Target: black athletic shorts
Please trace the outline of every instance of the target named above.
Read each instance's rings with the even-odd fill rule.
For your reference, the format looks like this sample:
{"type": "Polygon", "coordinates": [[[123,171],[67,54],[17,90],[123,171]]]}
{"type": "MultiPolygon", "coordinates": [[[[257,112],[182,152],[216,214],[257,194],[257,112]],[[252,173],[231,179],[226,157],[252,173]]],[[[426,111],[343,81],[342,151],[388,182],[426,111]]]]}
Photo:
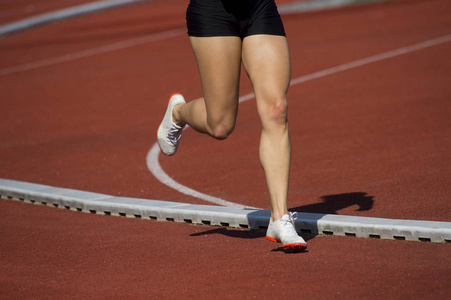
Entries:
{"type": "Polygon", "coordinates": [[[283,24],[274,0],[190,0],[186,15],[187,27],[189,36],[203,37],[222,36],[237,36],[243,38],[250,35],[261,34],[278,35],[285,36],[283,24]]]}

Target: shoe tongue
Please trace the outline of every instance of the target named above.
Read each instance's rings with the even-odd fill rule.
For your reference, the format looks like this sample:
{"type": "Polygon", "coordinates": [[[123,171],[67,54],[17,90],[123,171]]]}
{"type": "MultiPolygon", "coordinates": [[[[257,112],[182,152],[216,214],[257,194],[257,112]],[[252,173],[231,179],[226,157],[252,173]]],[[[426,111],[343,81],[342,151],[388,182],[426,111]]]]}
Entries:
{"type": "Polygon", "coordinates": [[[181,129],[183,127],[176,124],[172,121],[170,122],[172,122],[172,126],[177,129],[181,129]]]}
{"type": "Polygon", "coordinates": [[[284,221],[289,221],[290,219],[290,218],[289,214],[286,214],[280,219],[284,221]]]}

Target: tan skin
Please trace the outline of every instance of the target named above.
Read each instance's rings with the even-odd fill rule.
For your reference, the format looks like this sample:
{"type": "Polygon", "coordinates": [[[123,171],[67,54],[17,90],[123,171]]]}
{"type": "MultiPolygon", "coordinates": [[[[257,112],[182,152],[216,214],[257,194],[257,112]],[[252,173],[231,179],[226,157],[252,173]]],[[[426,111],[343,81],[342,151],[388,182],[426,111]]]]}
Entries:
{"type": "Polygon", "coordinates": [[[197,63],[201,80],[204,98],[200,98],[187,103],[176,106],[173,111],[173,119],[176,124],[181,125],[187,124],[197,131],[211,136],[217,139],[225,139],[234,130],[238,109],[240,70],[242,62],[251,82],[256,97],[257,109],[262,125],[262,129],[259,150],[260,161],[264,171],[268,188],[271,204],[271,220],[277,220],[287,213],[287,200],[291,155],[291,143],[288,129],[286,97],[291,75],[289,50],[285,36],[263,35],[251,35],[242,40],[238,37],[190,37],[190,41],[197,63]]]}

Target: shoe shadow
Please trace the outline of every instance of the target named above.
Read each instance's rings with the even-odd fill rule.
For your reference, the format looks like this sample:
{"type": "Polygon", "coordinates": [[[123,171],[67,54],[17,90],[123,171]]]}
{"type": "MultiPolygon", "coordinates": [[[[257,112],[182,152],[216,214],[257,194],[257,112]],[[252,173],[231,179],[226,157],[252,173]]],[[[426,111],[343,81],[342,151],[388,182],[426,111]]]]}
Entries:
{"type": "Polygon", "coordinates": [[[246,239],[255,239],[265,237],[265,232],[260,230],[251,230],[235,229],[231,229],[224,227],[220,227],[222,228],[217,228],[209,230],[202,232],[192,234],[189,236],[195,236],[193,237],[199,236],[215,234],[220,234],[228,237],[246,239]]]}
{"type": "Polygon", "coordinates": [[[300,250],[289,250],[283,248],[283,247],[279,247],[270,251],[273,252],[284,252],[286,254],[294,254],[303,253],[307,253],[309,252],[308,249],[300,250]]]}
{"type": "MultiPolygon", "coordinates": [[[[266,235],[266,231],[251,229],[253,230],[233,229],[222,227],[221,228],[217,228],[197,233],[190,234],[190,236],[196,237],[205,235],[218,234],[233,238],[248,239],[255,239],[264,238],[266,235]]],[[[270,251],[272,252],[284,252],[288,254],[301,253],[307,253],[308,251],[307,249],[303,250],[287,250],[282,247],[278,247],[270,251]]],[[[306,243],[310,238],[306,236],[303,236],[306,243]]]]}

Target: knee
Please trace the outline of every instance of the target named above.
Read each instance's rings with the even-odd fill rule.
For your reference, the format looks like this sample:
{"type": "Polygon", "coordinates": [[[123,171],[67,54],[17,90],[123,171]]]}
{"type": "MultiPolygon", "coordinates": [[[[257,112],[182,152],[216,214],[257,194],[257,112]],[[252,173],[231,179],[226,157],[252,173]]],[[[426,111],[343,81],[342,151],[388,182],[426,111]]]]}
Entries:
{"type": "Polygon", "coordinates": [[[223,140],[225,139],[233,132],[234,128],[234,123],[232,122],[219,122],[215,123],[209,124],[209,134],[214,138],[219,140],[223,140]]]}
{"type": "Polygon", "coordinates": [[[285,126],[287,122],[288,108],[286,97],[276,97],[266,105],[262,110],[264,110],[259,114],[263,124],[269,126],[285,126]]]}

